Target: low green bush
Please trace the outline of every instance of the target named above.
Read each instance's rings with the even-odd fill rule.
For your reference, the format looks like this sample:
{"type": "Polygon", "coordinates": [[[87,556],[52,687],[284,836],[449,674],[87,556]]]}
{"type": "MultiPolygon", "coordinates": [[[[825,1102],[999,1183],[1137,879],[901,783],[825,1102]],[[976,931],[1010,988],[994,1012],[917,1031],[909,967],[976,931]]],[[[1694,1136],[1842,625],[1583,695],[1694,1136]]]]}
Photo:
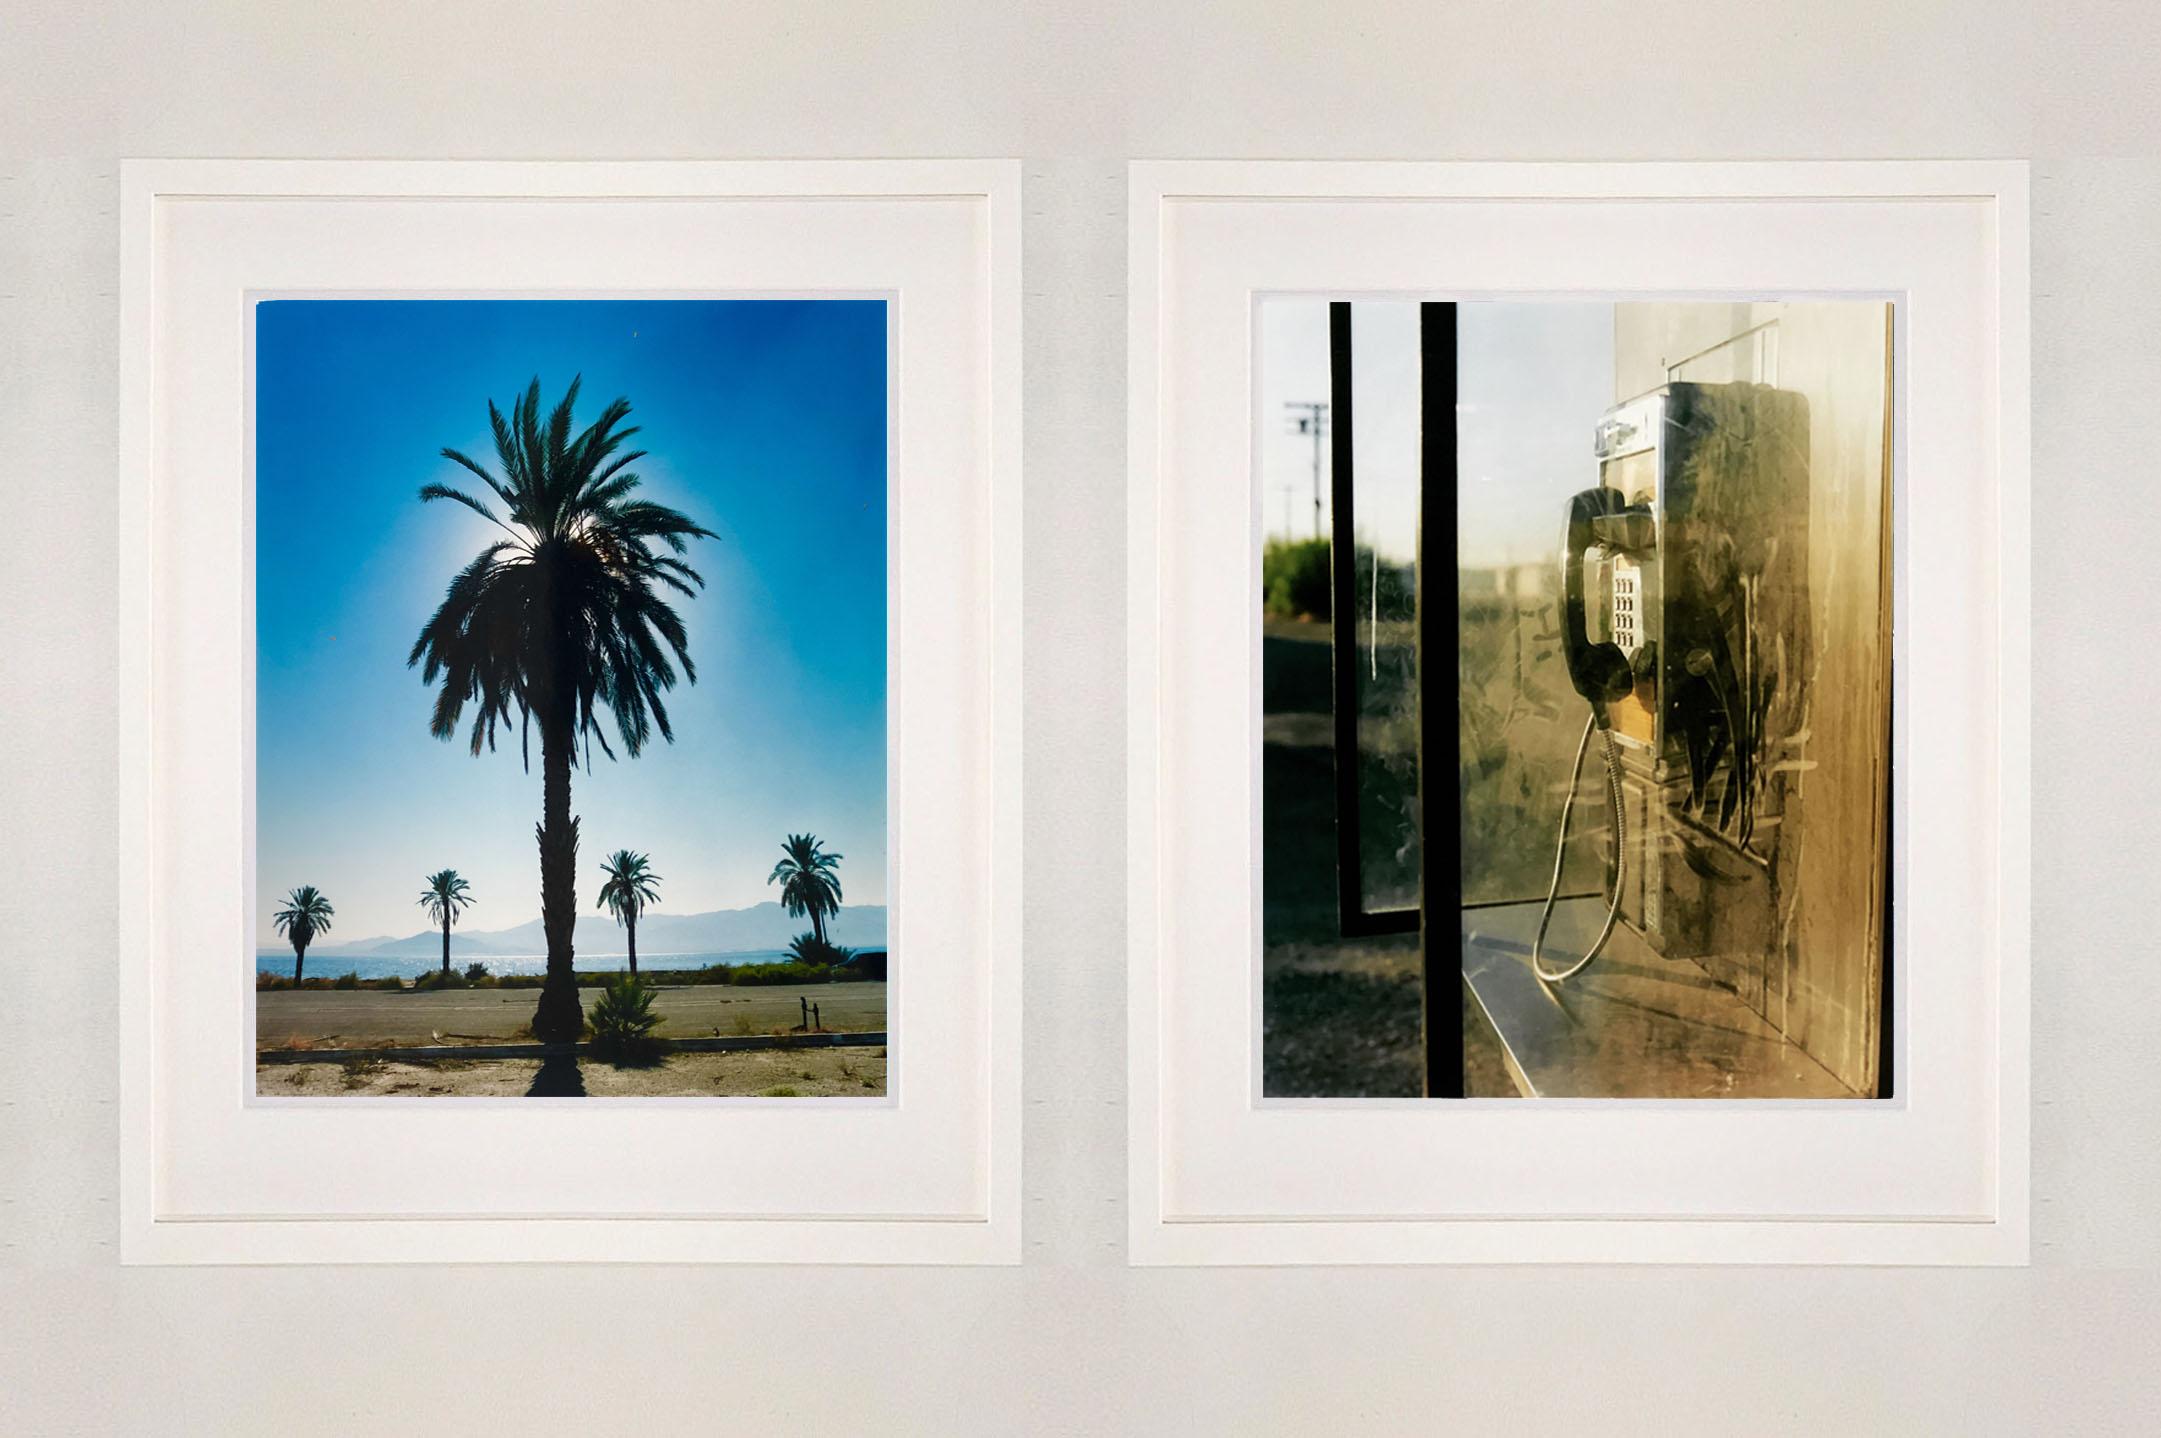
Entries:
{"type": "Polygon", "coordinates": [[[883,981],[887,980],[888,954],[884,949],[858,951],[834,972],[833,978],[836,982],[883,981]]]}
{"type": "MultiPolygon", "coordinates": [[[[292,991],[296,986],[291,977],[258,971],[256,985],[257,991],[292,991]]],[[[342,982],[319,976],[308,976],[297,986],[306,991],[326,991],[338,987],[345,987],[342,982]]]]}
{"type": "Polygon", "coordinates": [[[734,966],[730,982],[740,986],[762,986],[827,983],[833,981],[834,975],[830,966],[815,966],[793,961],[785,961],[734,966]]]}
{"type": "MultiPolygon", "coordinates": [[[[790,959],[741,964],[721,962],[694,969],[658,969],[640,975],[650,985],[665,987],[809,984],[883,979],[884,971],[883,950],[852,951],[836,946],[834,952],[845,956],[823,966],[790,959]]],[[[452,987],[498,988],[514,990],[537,989],[546,981],[543,973],[491,974],[477,980],[454,975],[452,987]]],[[[576,981],[582,989],[603,989],[624,971],[577,969],[576,981]]],[[[434,977],[414,980],[415,989],[441,987],[439,970],[434,977]]]]}
{"type": "Polygon", "coordinates": [[[618,1063],[651,1062],[660,1053],[660,1045],[651,1032],[661,1021],[652,1008],[654,989],[641,979],[624,974],[611,979],[589,1014],[593,1053],[599,1058],[618,1063]]]}
{"type": "MultiPolygon", "coordinates": [[[[406,987],[405,981],[394,975],[363,979],[355,972],[350,971],[335,978],[312,976],[305,978],[300,988],[309,992],[332,991],[401,991],[406,987]]],[[[258,971],[255,985],[258,992],[281,992],[293,990],[295,986],[290,976],[258,971]]],[[[415,987],[425,986],[417,981],[415,987]]]]}
{"type": "MultiPolygon", "coordinates": [[[[545,972],[492,975],[474,982],[475,987],[511,989],[538,989],[546,983],[545,972]]],[[[628,971],[618,968],[609,970],[574,969],[574,978],[579,988],[603,988],[628,971]]],[[[689,982],[670,972],[668,976],[670,982],[689,982]]]]}
{"type": "Polygon", "coordinates": [[[1295,540],[1271,539],[1264,546],[1262,560],[1263,611],[1272,617],[1327,619],[1331,612],[1331,568],[1330,545],[1326,539],[1295,540]]]}

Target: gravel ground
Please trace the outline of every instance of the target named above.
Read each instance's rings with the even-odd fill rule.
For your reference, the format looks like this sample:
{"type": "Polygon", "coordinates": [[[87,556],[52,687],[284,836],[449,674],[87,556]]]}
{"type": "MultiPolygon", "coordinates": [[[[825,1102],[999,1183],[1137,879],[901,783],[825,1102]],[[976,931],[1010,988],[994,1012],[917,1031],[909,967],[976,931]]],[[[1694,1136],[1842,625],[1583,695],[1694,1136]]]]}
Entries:
{"type": "Polygon", "coordinates": [[[258,1094],[263,1097],[517,1097],[521,1096],[662,1097],[731,1096],[804,1097],[821,1096],[882,1097],[886,1092],[887,1050],[856,1048],[676,1054],[648,1067],[621,1067],[596,1060],[449,1060],[424,1064],[360,1060],[344,1063],[258,1065],[258,1094]]]}

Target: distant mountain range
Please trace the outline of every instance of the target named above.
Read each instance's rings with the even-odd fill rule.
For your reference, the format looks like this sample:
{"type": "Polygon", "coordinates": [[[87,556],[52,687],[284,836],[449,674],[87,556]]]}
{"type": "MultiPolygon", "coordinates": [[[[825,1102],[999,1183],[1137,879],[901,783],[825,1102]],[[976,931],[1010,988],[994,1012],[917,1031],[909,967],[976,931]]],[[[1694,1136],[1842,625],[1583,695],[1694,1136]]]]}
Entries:
{"type": "MultiPolygon", "coordinates": [[[[810,929],[806,920],[789,916],[778,902],[764,902],[750,907],[684,915],[650,912],[638,919],[638,943],[641,954],[746,952],[784,949],[794,936],[810,929]]],[[[538,918],[510,929],[471,932],[453,928],[451,946],[452,956],[535,955],[547,951],[541,922],[538,918]]],[[[417,956],[440,955],[442,944],[440,929],[428,929],[403,938],[376,937],[310,946],[309,957],[417,956]]],[[[854,948],[878,948],[886,943],[887,909],[881,905],[846,906],[826,925],[832,942],[854,948]]],[[[579,914],[572,942],[579,958],[626,954],[624,931],[609,915],[579,914]]],[[[258,952],[278,952],[272,946],[258,952]]]]}

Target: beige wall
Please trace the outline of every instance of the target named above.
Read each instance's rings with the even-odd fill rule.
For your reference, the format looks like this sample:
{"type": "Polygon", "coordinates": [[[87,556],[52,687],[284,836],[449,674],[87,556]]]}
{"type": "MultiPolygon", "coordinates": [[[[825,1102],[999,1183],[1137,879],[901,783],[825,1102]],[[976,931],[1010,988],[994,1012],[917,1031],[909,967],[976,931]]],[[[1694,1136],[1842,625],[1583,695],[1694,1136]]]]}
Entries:
{"type": "Polygon", "coordinates": [[[2152,1338],[2161,1317],[2161,1096],[2150,1033],[2161,995],[2152,913],[2161,637],[2141,604],[2161,523],[2151,418],[2161,370],[2161,8],[2125,0],[1796,0],[1776,5],[1540,0],[1193,0],[1178,5],[960,0],[565,5],[455,0],[326,3],[7,0],[0,21],[0,733],[0,1387],[0,1432],[12,1434],[672,1433],[1205,1435],[1475,1433],[1946,1434],[2143,1431],[2157,1397],[2152,1338]],[[115,1264],[115,636],[116,156],[701,156],[822,154],[1025,155],[1026,1265],[1007,1271],[547,1268],[124,1271],[115,1264]],[[1995,1271],[1626,1268],[1135,1271],[1124,1267],[1125,156],[1659,158],[2034,154],[2035,654],[2034,1267],[1995,1271]]]}

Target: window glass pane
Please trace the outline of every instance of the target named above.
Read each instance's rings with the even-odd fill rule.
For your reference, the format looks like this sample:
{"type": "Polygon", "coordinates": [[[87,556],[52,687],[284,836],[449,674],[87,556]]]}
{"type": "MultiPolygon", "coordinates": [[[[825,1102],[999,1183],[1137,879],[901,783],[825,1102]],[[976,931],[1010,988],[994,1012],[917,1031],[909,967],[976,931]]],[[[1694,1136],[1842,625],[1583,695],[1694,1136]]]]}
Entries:
{"type": "Polygon", "coordinates": [[[1457,563],[1462,965],[1467,989],[1514,1064],[1520,1091],[1556,1096],[1850,1098],[1883,1093],[1888,794],[1890,313],[1882,302],[1537,302],[1458,305],[1457,563]]]}
{"type": "MultiPolygon", "coordinates": [[[[1423,1091],[1420,948],[1416,932],[1346,933],[1341,902],[1336,774],[1331,560],[1333,449],[1329,302],[1277,297],[1259,307],[1258,399],[1254,431],[1262,541],[1259,563],[1262,703],[1262,1088],[1270,1096],[1414,1096],[1423,1091]]],[[[1357,456],[1355,509],[1360,537],[1358,639],[1345,659],[1358,677],[1360,759],[1379,762],[1380,778],[1361,784],[1359,855],[1366,902],[1398,905],[1414,919],[1418,893],[1415,797],[1416,711],[1410,680],[1415,655],[1411,590],[1418,504],[1416,306],[1356,306],[1353,440],[1374,452],[1357,456]],[[1401,312],[1374,320],[1368,308],[1401,312]],[[1387,343],[1393,318],[1397,353],[1387,343]]]]}
{"type": "MultiPolygon", "coordinates": [[[[1585,709],[1572,687],[1561,655],[1559,551],[1564,506],[1570,495],[1598,483],[1592,431],[1613,396],[1613,306],[1605,303],[1491,302],[1458,306],[1458,579],[1463,900],[1467,905],[1542,898],[1552,874],[1556,825],[1585,709]]],[[[1578,799],[1563,874],[1563,893],[1596,890],[1604,870],[1595,839],[1606,821],[1595,783],[1578,799]]]]}
{"type": "Polygon", "coordinates": [[[1356,672],[1358,701],[1360,886],[1364,909],[1370,912],[1414,910],[1419,903],[1421,854],[1418,832],[1416,650],[1416,576],[1420,474],[1420,402],[1419,305],[1409,300],[1353,303],[1352,307],[1356,650],[1349,660],[1356,672]]]}

